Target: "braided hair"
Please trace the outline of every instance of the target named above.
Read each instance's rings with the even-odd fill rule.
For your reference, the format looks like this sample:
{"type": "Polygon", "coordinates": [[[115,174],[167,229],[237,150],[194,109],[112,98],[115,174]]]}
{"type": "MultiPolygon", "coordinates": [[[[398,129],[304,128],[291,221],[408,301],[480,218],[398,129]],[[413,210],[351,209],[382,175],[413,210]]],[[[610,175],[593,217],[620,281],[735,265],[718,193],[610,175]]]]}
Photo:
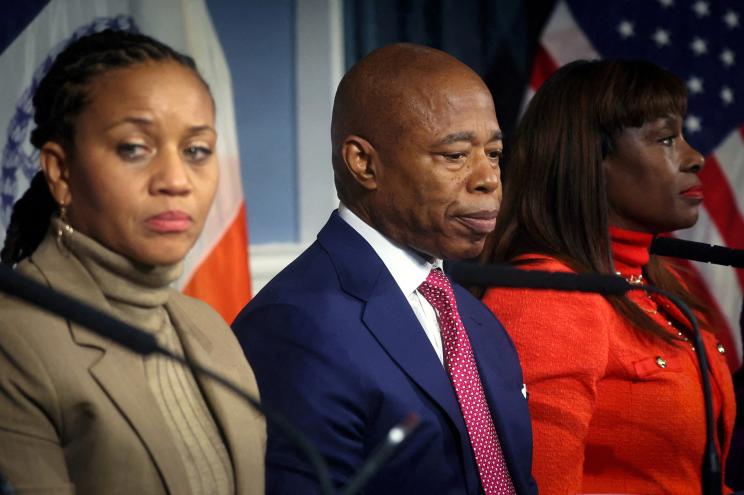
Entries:
{"type": "MultiPolygon", "coordinates": [[[[124,68],[148,62],[159,62],[172,61],[192,70],[209,91],[209,87],[198,72],[193,59],[148,36],[136,33],[109,29],[80,38],[72,42],[57,56],[47,73],[40,82],[33,99],[35,129],[31,133],[30,142],[39,150],[49,141],[54,141],[69,149],[73,146],[76,120],[90,102],[90,88],[97,77],[111,70],[124,68]]],[[[29,256],[40,244],[47,232],[51,216],[58,207],[48,188],[43,172],[39,171],[34,175],[29,188],[14,205],[3,248],[0,252],[0,262],[12,265],[29,256]]]]}

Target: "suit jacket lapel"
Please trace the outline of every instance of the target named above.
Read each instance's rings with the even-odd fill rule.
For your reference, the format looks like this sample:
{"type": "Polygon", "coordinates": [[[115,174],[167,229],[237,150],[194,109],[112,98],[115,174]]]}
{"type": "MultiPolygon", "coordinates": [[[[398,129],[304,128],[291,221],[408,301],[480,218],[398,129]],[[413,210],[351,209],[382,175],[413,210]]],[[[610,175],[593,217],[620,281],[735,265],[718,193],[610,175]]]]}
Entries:
{"type": "Polygon", "coordinates": [[[461,433],[465,432],[465,426],[455,394],[446,371],[438,358],[406,299],[402,295],[398,286],[386,270],[379,278],[372,294],[365,305],[362,319],[381,345],[410,378],[420,386],[450,417],[461,433]]]}
{"type": "Polygon", "coordinates": [[[318,236],[319,241],[329,254],[336,268],[342,287],[353,296],[365,301],[362,319],[365,325],[400,368],[445,412],[459,432],[463,448],[470,449],[469,440],[458,402],[446,371],[436,355],[420,324],[407,301],[387,269],[369,244],[334,212],[329,221],[318,236]]]}
{"type": "MultiPolygon", "coordinates": [[[[499,356],[508,351],[500,347],[500,340],[495,327],[486,325],[479,319],[472,316],[472,310],[469,317],[463,321],[469,336],[492,417],[498,433],[502,450],[512,473],[517,473],[521,471],[513,466],[517,457],[515,449],[519,439],[531,438],[531,430],[527,421],[514,421],[513,418],[523,418],[528,416],[528,410],[526,400],[519,391],[514,389],[507,384],[505,378],[514,374],[513,370],[506,370],[502,368],[502,361],[494,359],[484,359],[483,356],[499,356]]],[[[514,482],[519,491],[521,480],[514,478],[514,482]]]]}
{"type": "MultiPolygon", "coordinates": [[[[75,323],[69,322],[72,338],[81,346],[99,349],[102,353],[92,358],[89,368],[91,374],[132,427],[149,452],[167,486],[170,493],[187,493],[189,489],[186,471],[175,455],[173,441],[164,419],[147,384],[142,357],[131,352],[75,323]]],[[[62,291],[95,307],[110,313],[112,309],[95,282],[74,256],[62,254],[49,236],[33,255],[33,261],[45,276],[51,288],[62,291]]]]}

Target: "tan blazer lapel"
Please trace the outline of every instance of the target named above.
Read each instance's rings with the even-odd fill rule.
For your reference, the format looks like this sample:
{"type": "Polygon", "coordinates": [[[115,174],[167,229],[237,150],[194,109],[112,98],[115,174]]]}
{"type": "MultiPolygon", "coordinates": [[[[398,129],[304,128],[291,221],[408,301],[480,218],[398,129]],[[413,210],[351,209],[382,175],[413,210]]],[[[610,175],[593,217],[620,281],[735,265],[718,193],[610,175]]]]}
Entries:
{"type": "MultiPolygon", "coordinates": [[[[195,372],[195,377],[214,419],[224,438],[233,466],[237,494],[251,493],[256,486],[256,476],[263,476],[263,464],[265,444],[265,431],[262,417],[242,399],[223,386],[195,372]]],[[[247,365],[238,344],[225,324],[215,314],[191,310],[183,303],[181,294],[174,294],[167,305],[171,319],[180,336],[185,354],[192,362],[216,372],[255,397],[257,393],[256,389],[246,390],[245,383],[255,383],[250,369],[247,365]],[[210,332],[222,332],[223,328],[227,335],[216,338],[210,338],[210,332]],[[221,328],[215,328],[218,324],[221,328]]]]}
{"type": "MultiPolygon", "coordinates": [[[[169,493],[178,494],[189,492],[187,474],[175,451],[175,446],[166,423],[147,384],[142,357],[131,352],[75,323],[70,322],[71,333],[76,343],[83,346],[99,349],[101,353],[92,359],[89,368],[90,373],[128,421],[149,452],[167,486],[169,493]]],[[[75,257],[62,254],[54,243],[48,237],[39,249],[49,251],[34,262],[53,289],[62,291],[97,308],[110,313],[111,307],[93,279],[75,257]]]]}

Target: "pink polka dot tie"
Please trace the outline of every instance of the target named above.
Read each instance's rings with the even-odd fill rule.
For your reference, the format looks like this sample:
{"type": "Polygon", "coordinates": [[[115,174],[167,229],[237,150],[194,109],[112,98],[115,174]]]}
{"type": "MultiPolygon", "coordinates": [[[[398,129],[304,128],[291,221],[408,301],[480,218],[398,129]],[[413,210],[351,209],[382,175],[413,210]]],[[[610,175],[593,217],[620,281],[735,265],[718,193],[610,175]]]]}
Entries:
{"type": "Polygon", "coordinates": [[[443,343],[445,363],[459,403],[470,439],[485,495],[515,494],[515,489],[507,468],[496,430],[492,419],[469,340],[456,307],[455,297],[449,281],[440,269],[433,269],[418,290],[435,309],[437,313],[443,343]]]}

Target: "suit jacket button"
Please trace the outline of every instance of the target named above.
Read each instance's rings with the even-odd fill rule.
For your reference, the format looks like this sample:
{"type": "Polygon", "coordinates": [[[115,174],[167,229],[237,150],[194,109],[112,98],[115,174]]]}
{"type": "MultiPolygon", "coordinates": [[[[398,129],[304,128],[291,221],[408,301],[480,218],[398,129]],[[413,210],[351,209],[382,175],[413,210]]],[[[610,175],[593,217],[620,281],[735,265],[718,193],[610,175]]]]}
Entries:
{"type": "Polygon", "coordinates": [[[667,364],[667,361],[663,358],[661,356],[657,356],[656,359],[656,364],[661,368],[666,368],[667,364]]]}
{"type": "Polygon", "coordinates": [[[726,351],[724,346],[720,343],[718,343],[716,348],[720,354],[724,355],[726,351]]]}

